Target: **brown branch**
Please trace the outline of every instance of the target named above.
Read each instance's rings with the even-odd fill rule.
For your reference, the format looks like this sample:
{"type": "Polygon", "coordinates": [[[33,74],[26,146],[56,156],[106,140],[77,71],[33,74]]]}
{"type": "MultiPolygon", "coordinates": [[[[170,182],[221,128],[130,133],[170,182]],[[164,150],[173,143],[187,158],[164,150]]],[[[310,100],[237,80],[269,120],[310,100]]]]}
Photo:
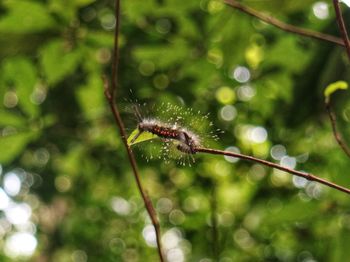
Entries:
{"type": "Polygon", "coordinates": [[[274,26],[288,32],[320,40],[333,43],[338,45],[345,46],[343,39],[327,34],[322,33],[294,26],[283,22],[275,18],[262,13],[256,10],[241,4],[235,0],[225,0],[224,2],[228,5],[245,13],[274,26]]]}
{"type": "Polygon", "coordinates": [[[114,37],[114,52],[112,64],[112,84],[110,87],[108,80],[104,76],[104,91],[106,98],[108,102],[115,121],[117,125],[124,145],[127,152],[128,157],[138,189],[140,193],[147,211],[149,215],[155,230],[156,235],[157,247],[160,259],[161,262],[165,261],[164,260],[162,250],[160,235],[160,227],[156,212],[149,197],[146,192],[143,188],[140,177],[138,172],[137,167],[136,161],[133,153],[127,142],[127,138],[125,128],[115,101],[118,84],[118,76],[119,54],[119,50],[118,45],[119,41],[120,19],[120,0],[115,0],[115,7],[116,27],[114,37]]]}
{"type": "Polygon", "coordinates": [[[338,0],[333,0],[333,3],[336,15],[336,18],[340,32],[342,36],[343,41],[344,41],[348,57],[350,61],[350,43],[346,28],[342,15],[342,14],[338,0]]]}
{"type": "Polygon", "coordinates": [[[242,154],[226,151],[217,150],[208,148],[195,148],[195,151],[198,152],[206,153],[210,154],[223,155],[234,157],[242,159],[259,163],[263,165],[278,169],[296,176],[302,177],[310,181],[314,181],[327,186],[343,192],[349,194],[350,194],[350,189],[341,186],[326,180],[318,177],[312,174],[299,171],[284,167],[275,163],[260,159],[250,156],[242,154]]]}
{"type": "Polygon", "coordinates": [[[332,111],[330,101],[326,101],[326,108],[331,124],[334,137],[339,145],[348,157],[350,158],[350,150],[344,141],[341,135],[338,131],[336,125],[336,116],[334,112],[332,111]]]}

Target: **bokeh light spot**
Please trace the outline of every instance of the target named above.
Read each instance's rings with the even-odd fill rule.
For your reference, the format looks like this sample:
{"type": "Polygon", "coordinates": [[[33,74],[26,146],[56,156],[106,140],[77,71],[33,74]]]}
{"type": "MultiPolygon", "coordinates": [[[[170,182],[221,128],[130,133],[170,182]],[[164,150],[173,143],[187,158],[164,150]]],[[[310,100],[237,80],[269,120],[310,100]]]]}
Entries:
{"type": "Polygon", "coordinates": [[[109,31],[114,29],[114,28],[116,24],[116,20],[113,14],[108,12],[103,12],[100,16],[100,21],[102,28],[109,31]]]}
{"type": "Polygon", "coordinates": [[[10,199],[7,194],[6,194],[2,188],[0,188],[0,210],[4,210],[5,209],[9,206],[10,200],[10,199]]]}
{"type": "Polygon", "coordinates": [[[169,220],[172,224],[177,225],[181,224],[185,221],[185,217],[184,213],[180,210],[177,209],[172,211],[171,212],[169,215],[169,220]]]}
{"type": "Polygon", "coordinates": [[[262,47],[254,43],[255,44],[250,45],[245,51],[245,57],[247,62],[250,67],[254,68],[254,69],[258,67],[258,66],[261,62],[263,60],[264,54],[262,47]]]}
{"type": "Polygon", "coordinates": [[[234,91],[230,87],[226,86],[221,86],[216,92],[216,98],[220,103],[225,104],[231,104],[236,100],[236,96],[234,91]]]}
{"type": "Polygon", "coordinates": [[[8,195],[12,196],[16,196],[20,191],[21,187],[21,181],[20,179],[15,172],[10,172],[6,174],[5,174],[3,183],[4,185],[4,189],[8,195]]]}
{"type": "Polygon", "coordinates": [[[36,163],[40,166],[45,166],[49,160],[50,159],[50,155],[49,151],[45,148],[40,148],[35,151],[34,156],[36,163]]]}
{"type": "Polygon", "coordinates": [[[68,191],[71,187],[71,181],[69,177],[64,175],[62,175],[55,178],[55,186],[58,191],[63,193],[68,191]]]}
{"type": "Polygon", "coordinates": [[[225,106],[221,108],[220,113],[220,118],[224,120],[225,121],[230,121],[234,120],[237,115],[237,111],[235,107],[231,105],[225,105],[225,106]]]}
{"type": "Polygon", "coordinates": [[[219,12],[220,11],[224,8],[224,4],[220,1],[216,0],[211,0],[208,4],[208,12],[212,14],[215,13],[219,12]]]}
{"type": "Polygon", "coordinates": [[[172,248],[174,249],[170,249],[167,253],[167,261],[172,262],[180,262],[185,261],[185,259],[183,251],[179,248],[172,248]]]}
{"type": "Polygon", "coordinates": [[[296,166],[296,158],[294,157],[287,156],[283,156],[280,161],[280,165],[282,165],[284,167],[291,168],[289,169],[294,169],[296,166]]]}
{"type": "Polygon", "coordinates": [[[97,62],[101,64],[105,64],[109,62],[111,58],[111,51],[109,49],[105,48],[101,48],[97,50],[95,55],[97,62]]]}
{"type": "Polygon", "coordinates": [[[275,145],[271,148],[270,153],[273,159],[277,160],[281,160],[283,156],[284,157],[285,156],[287,152],[286,153],[286,149],[283,145],[277,144],[279,145],[275,145]]]}
{"type": "Polygon", "coordinates": [[[328,4],[326,2],[320,1],[321,2],[316,2],[312,7],[313,12],[315,16],[319,19],[323,20],[328,18],[329,16],[329,11],[328,4]]]}
{"type": "Polygon", "coordinates": [[[248,101],[252,99],[256,94],[256,92],[255,88],[254,88],[249,85],[243,85],[239,87],[238,86],[237,93],[238,99],[242,101],[248,101]]]}
{"type": "Polygon", "coordinates": [[[37,240],[36,239],[32,234],[24,232],[17,232],[8,237],[5,242],[4,250],[6,255],[13,258],[26,257],[27,257],[31,256],[34,252],[36,248],[37,244],[37,240]]]}
{"type": "Polygon", "coordinates": [[[5,93],[3,102],[5,107],[10,108],[12,108],[16,106],[18,102],[18,98],[16,93],[13,91],[9,91],[5,93]]]}
{"type": "Polygon", "coordinates": [[[251,76],[249,69],[243,66],[237,66],[233,71],[231,77],[237,81],[237,82],[241,83],[245,83],[249,81],[251,76]]]}
{"type": "Polygon", "coordinates": [[[37,84],[32,93],[30,97],[30,100],[33,104],[38,105],[42,104],[45,100],[47,95],[47,90],[46,86],[41,83],[39,84],[37,84]]]}
{"type": "Polygon", "coordinates": [[[176,228],[172,228],[164,233],[162,237],[162,242],[165,249],[169,249],[176,248],[179,244],[182,238],[182,235],[180,231],[176,228]]]}
{"type": "Polygon", "coordinates": [[[72,260],[75,262],[86,262],[88,259],[86,252],[82,250],[75,250],[72,255],[72,260]]]}
{"type": "Polygon", "coordinates": [[[147,245],[152,247],[156,247],[157,246],[156,239],[156,235],[155,230],[153,225],[148,225],[146,226],[145,226],[142,232],[142,234],[145,240],[147,245]]]}
{"type": "Polygon", "coordinates": [[[308,184],[308,180],[302,177],[297,176],[293,176],[293,180],[292,178],[294,186],[296,186],[298,188],[303,188],[308,184]]]}
{"type": "Polygon", "coordinates": [[[159,74],[154,77],[153,82],[156,88],[161,89],[165,89],[169,84],[169,79],[167,75],[163,74],[159,74]]]}
{"type": "Polygon", "coordinates": [[[149,76],[153,74],[155,70],[155,66],[153,62],[149,61],[142,61],[139,66],[139,68],[138,68],[141,74],[145,76],[149,76]]]}
{"type": "Polygon", "coordinates": [[[18,203],[10,203],[9,207],[5,209],[5,213],[6,217],[12,224],[17,225],[24,224],[28,222],[32,213],[31,208],[28,204],[24,203],[16,204],[18,203]]]}
{"type": "Polygon", "coordinates": [[[251,237],[248,231],[242,228],[237,230],[236,230],[234,234],[234,239],[235,241],[241,248],[246,250],[252,248],[254,244],[254,240],[251,237]]]}
{"type": "Polygon", "coordinates": [[[258,126],[253,128],[250,131],[249,137],[252,142],[257,143],[264,143],[267,139],[268,134],[267,133],[266,129],[263,127],[258,126]]]}
{"type": "Polygon", "coordinates": [[[117,214],[125,216],[129,214],[130,214],[131,210],[132,209],[130,204],[128,201],[121,197],[113,197],[111,200],[111,206],[112,208],[117,214]]]}
{"type": "Polygon", "coordinates": [[[172,210],[173,204],[171,200],[167,198],[161,198],[157,201],[157,205],[156,205],[158,212],[165,214],[170,212],[172,210]]]}
{"type": "MultiPolygon", "coordinates": [[[[227,161],[231,163],[235,163],[239,161],[239,158],[228,156],[227,157],[225,154],[224,159],[227,161]]],[[[240,152],[239,148],[232,146],[228,147],[224,150],[227,151],[235,153],[240,153],[240,152]]]]}

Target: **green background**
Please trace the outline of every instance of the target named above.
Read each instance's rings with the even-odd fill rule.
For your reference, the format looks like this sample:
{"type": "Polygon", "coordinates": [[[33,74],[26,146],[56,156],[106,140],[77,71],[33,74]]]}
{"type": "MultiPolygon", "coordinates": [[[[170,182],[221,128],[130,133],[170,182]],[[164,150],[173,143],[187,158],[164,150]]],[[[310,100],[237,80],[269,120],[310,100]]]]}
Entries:
{"type": "MultiPolygon", "coordinates": [[[[0,206],[0,261],[158,261],[157,250],[153,246],[152,228],[138,191],[116,126],[104,97],[101,75],[110,75],[114,24],[113,1],[75,0],[43,0],[39,1],[5,0],[0,3],[0,171],[3,198],[13,204],[0,206]],[[35,252],[27,257],[9,243],[18,232],[34,235],[35,252]],[[11,205],[30,215],[25,221],[12,223],[10,211],[11,205]],[[19,179],[21,187],[18,192],[8,192],[7,183],[18,185],[19,179]]],[[[349,61],[343,49],[332,44],[287,33],[224,5],[219,1],[131,0],[122,1],[118,103],[129,134],[137,126],[131,108],[132,102],[146,103],[145,112],[155,118],[163,113],[155,108],[165,102],[184,107],[183,113],[190,107],[204,115],[208,113],[213,125],[198,129],[191,116],[183,121],[197,130],[212,147],[223,149],[234,146],[243,153],[278,163],[286,161],[294,166],[350,188],[350,161],[335,142],[325,109],[323,92],[327,85],[338,80],[349,81],[349,61]],[[249,71],[249,78],[242,81],[233,75],[237,68],[249,71]],[[210,131],[223,130],[218,141],[210,141],[210,131]],[[283,160],[272,158],[277,148],[286,150],[283,160]],[[230,112],[229,117],[223,118],[223,112],[230,112]],[[255,140],[254,132],[263,136],[255,140]]],[[[142,181],[158,212],[166,256],[169,261],[346,261],[350,256],[350,199],[346,194],[295,178],[288,174],[259,165],[242,161],[232,163],[219,156],[197,154],[195,164],[182,166],[173,160],[153,159],[148,162],[143,156],[149,143],[144,141],[135,151],[142,181]]],[[[327,1],[329,16],[325,19],[318,19],[313,12],[314,0],[293,1],[267,0],[263,1],[242,1],[248,5],[291,24],[339,36],[331,1],[327,1]]],[[[341,90],[332,95],[332,103],[338,118],[338,125],[347,143],[350,132],[350,111],[349,92],[341,90]]],[[[349,8],[342,4],[348,26],[350,15],[349,8]]]]}

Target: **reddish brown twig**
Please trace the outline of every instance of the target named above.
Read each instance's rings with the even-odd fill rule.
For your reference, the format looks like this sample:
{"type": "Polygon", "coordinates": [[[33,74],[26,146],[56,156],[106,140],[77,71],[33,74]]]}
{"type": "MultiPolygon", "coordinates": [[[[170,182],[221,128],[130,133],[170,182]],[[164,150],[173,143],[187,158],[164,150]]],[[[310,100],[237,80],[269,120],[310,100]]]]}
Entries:
{"type": "Polygon", "coordinates": [[[350,150],[344,141],[341,135],[338,131],[336,125],[336,116],[331,107],[330,101],[326,101],[325,103],[328,114],[331,124],[334,137],[339,145],[348,157],[350,158],[350,150]]]}
{"type": "Polygon", "coordinates": [[[140,177],[138,172],[137,167],[136,161],[131,149],[128,144],[127,141],[126,131],[117,106],[115,102],[117,88],[118,86],[118,76],[119,54],[119,50],[118,45],[119,41],[120,15],[120,0],[115,0],[115,9],[116,25],[114,43],[114,52],[112,64],[112,84],[110,87],[108,80],[104,76],[104,92],[117,125],[124,145],[126,149],[129,161],[136,181],[137,187],[140,193],[155,230],[158,251],[161,262],[164,261],[161,244],[160,233],[160,227],[156,212],[149,197],[146,192],[143,188],[140,177]]]}
{"type": "Polygon", "coordinates": [[[346,28],[342,15],[342,14],[338,0],[333,0],[333,3],[336,15],[336,18],[340,32],[346,48],[347,54],[350,61],[350,43],[346,28]]]}
{"type": "Polygon", "coordinates": [[[312,174],[299,171],[284,167],[275,163],[260,159],[250,156],[242,154],[226,151],[217,150],[208,148],[196,148],[195,151],[204,153],[220,155],[224,155],[238,158],[255,162],[259,163],[263,165],[278,169],[296,176],[302,177],[310,181],[314,181],[327,186],[343,192],[349,194],[350,194],[350,189],[341,186],[326,180],[318,177],[312,174]]]}
{"type": "Polygon", "coordinates": [[[343,39],[327,34],[322,33],[294,26],[283,22],[275,18],[262,13],[256,10],[241,4],[235,0],[225,0],[224,2],[228,5],[245,13],[274,26],[288,32],[316,39],[333,43],[338,45],[345,46],[343,39]]]}

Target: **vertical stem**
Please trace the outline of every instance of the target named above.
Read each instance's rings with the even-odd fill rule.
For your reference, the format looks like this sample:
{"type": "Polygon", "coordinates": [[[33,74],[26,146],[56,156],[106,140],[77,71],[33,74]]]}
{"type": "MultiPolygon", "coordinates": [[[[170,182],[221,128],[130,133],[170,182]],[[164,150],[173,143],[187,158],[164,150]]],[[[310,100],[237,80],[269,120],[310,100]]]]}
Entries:
{"type": "Polygon", "coordinates": [[[119,130],[123,143],[127,152],[128,157],[138,189],[140,193],[155,230],[156,235],[157,247],[159,255],[160,261],[162,262],[164,261],[161,244],[161,240],[160,227],[156,212],[149,197],[143,187],[141,181],[137,168],[136,161],[131,149],[128,144],[127,141],[126,131],[117,106],[115,102],[116,97],[116,93],[118,86],[118,78],[119,56],[119,50],[118,46],[119,42],[120,22],[120,0],[115,0],[115,14],[116,22],[114,38],[114,46],[112,64],[112,82],[111,86],[105,77],[104,80],[104,86],[106,99],[107,99],[112,113],[119,130]]]}
{"type": "Polygon", "coordinates": [[[334,137],[339,145],[346,155],[350,158],[350,150],[346,144],[341,134],[338,132],[336,124],[336,116],[334,112],[332,111],[330,101],[326,101],[326,110],[327,110],[331,125],[334,137]]]}
{"type": "Polygon", "coordinates": [[[336,15],[336,18],[340,32],[344,42],[346,50],[349,59],[350,61],[350,43],[346,28],[343,18],[339,2],[339,0],[333,0],[333,3],[336,15]]]}

